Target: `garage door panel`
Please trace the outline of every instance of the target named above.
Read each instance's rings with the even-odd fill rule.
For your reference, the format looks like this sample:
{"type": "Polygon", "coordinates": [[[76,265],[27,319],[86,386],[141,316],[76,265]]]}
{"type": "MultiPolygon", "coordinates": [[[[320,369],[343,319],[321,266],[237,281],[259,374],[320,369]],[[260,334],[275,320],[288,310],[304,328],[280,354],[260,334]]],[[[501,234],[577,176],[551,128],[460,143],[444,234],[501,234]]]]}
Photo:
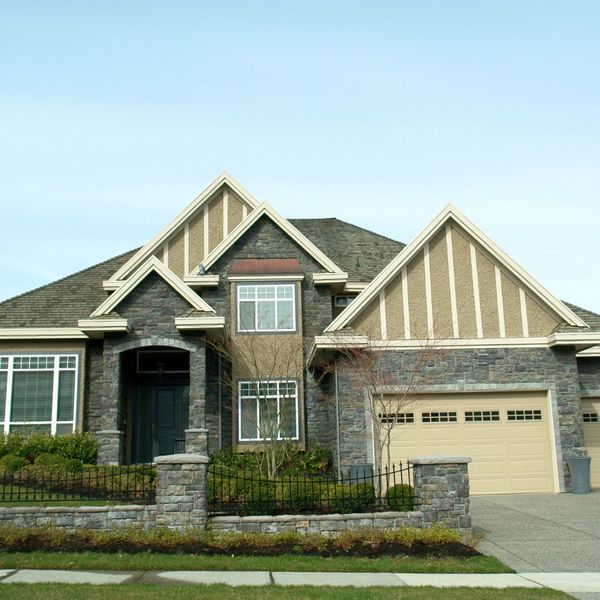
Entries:
{"type": "Polygon", "coordinates": [[[582,410],[584,419],[583,428],[584,439],[591,462],[590,471],[592,488],[600,488],[600,398],[582,399],[582,410]],[[596,422],[591,419],[598,419],[596,422]]]}
{"type": "Polygon", "coordinates": [[[414,411],[414,423],[398,425],[392,432],[391,448],[394,462],[405,462],[407,458],[434,453],[442,453],[472,456],[473,461],[469,466],[472,493],[529,493],[554,491],[554,475],[552,459],[550,426],[547,420],[548,401],[545,393],[517,393],[511,394],[479,393],[475,394],[446,394],[426,397],[414,411]],[[439,413],[456,412],[457,423],[422,422],[423,413],[439,413]],[[508,420],[509,410],[513,416],[524,420],[508,420]]]}

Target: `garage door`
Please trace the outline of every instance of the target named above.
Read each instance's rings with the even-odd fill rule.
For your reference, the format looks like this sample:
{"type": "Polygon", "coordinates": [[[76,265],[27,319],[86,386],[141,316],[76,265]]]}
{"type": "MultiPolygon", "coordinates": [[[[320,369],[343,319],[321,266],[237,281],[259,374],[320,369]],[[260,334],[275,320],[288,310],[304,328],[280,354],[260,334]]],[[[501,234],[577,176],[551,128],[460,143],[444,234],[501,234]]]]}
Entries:
{"type": "MultiPolygon", "coordinates": [[[[472,494],[555,492],[551,430],[547,395],[543,393],[502,394],[485,393],[481,394],[449,394],[425,396],[400,413],[389,412],[383,419],[396,419],[398,424],[393,427],[391,438],[391,451],[394,462],[405,462],[407,458],[438,453],[470,456],[473,460],[469,467],[472,494]]],[[[392,411],[394,406],[393,400],[388,408],[392,411]]]]}
{"type": "Polygon", "coordinates": [[[582,400],[584,441],[587,448],[588,454],[591,458],[591,486],[595,488],[600,488],[600,421],[599,417],[600,413],[600,398],[582,400]]]}

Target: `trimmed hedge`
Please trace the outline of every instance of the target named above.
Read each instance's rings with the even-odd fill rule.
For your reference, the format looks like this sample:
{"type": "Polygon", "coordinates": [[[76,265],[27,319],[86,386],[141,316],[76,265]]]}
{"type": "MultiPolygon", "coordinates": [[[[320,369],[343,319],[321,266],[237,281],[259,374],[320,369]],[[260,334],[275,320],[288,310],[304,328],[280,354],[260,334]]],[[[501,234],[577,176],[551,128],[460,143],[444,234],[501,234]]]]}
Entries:
{"type": "Polygon", "coordinates": [[[386,495],[386,502],[390,509],[398,511],[412,511],[414,508],[414,491],[413,487],[407,484],[398,484],[389,488],[386,495]]]}
{"type": "Polygon", "coordinates": [[[37,457],[43,454],[57,455],[67,459],[77,460],[85,464],[96,464],[98,446],[97,440],[87,433],[73,433],[62,435],[53,435],[45,433],[34,433],[27,435],[15,432],[6,434],[0,435],[0,457],[7,455],[15,455],[26,459],[30,462],[34,462],[37,457]]]}
{"type": "Polygon", "coordinates": [[[146,531],[140,528],[124,528],[108,532],[86,529],[71,531],[52,527],[30,528],[20,528],[13,526],[0,526],[0,548],[7,552],[26,552],[36,550],[58,552],[79,552],[94,551],[98,552],[215,554],[269,556],[285,554],[314,555],[327,557],[336,556],[359,556],[374,557],[388,555],[410,555],[444,557],[450,556],[467,557],[480,554],[473,548],[462,543],[460,533],[435,525],[427,529],[407,528],[383,531],[368,529],[342,532],[333,538],[317,535],[304,535],[293,532],[273,534],[239,533],[217,533],[200,530],[190,530],[179,532],[164,528],[157,528],[146,531]]]}

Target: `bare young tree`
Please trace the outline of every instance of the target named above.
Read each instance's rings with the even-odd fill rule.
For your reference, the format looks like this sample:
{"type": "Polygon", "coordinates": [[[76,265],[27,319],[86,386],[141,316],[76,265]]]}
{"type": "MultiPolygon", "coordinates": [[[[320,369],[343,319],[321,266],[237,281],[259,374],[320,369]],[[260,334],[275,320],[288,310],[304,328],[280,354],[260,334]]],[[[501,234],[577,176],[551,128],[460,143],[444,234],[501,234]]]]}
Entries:
{"type": "Polygon", "coordinates": [[[244,440],[247,449],[258,453],[260,474],[272,480],[276,477],[286,459],[286,449],[289,442],[299,438],[299,419],[303,374],[303,341],[299,335],[251,333],[227,335],[209,342],[224,360],[227,366],[221,374],[221,382],[230,393],[234,416],[237,420],[238,439],[244,440]]]}
{"type": "Polygon", "coordinates": [[[368,335],[332,337],[332,345],[336,346],[339,358],[325,368],[331,372],[337,370],[338,374],[354,381],[358,387],[364,390],[367,398],[367,411],[372,424],[374,445],[374,461],[376,468],[391,468],[391,449],[392,433],[397,426],[406,422],[406,413],[423,397],[419,395],[432,382],[427,367],[438,360],[442,352],[431,339],[423,340],[413,347],[404,350],[410,358],[403,362],[401,376],[395,371],[391,369],[386,354],[393,349],[385,341],[377,340],[377,344],[373,344],[375,338],[368,335]]]}

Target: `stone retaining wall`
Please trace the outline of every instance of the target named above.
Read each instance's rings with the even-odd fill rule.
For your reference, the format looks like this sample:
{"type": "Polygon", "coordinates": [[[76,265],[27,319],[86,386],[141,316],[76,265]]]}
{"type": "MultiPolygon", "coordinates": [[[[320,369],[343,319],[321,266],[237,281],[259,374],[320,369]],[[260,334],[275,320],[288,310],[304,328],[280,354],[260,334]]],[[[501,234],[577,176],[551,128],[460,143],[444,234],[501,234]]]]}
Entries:
{"type": "Polygon", "coordinates": [[[364,528],[391,529],[405,527],[421,528],[423,524],[423,513],[419,511],[410,512],[390,512],[368,513],[314,515],[244,516],[222,516],[209,518],[209,527],[212,531],[225,532],[253,532],[262,533],[295,532],[303,534],[319,534],[327,536],[336,534],[343,531],[364,528]]]}
{"type": "Polygon", "coordinates": [[[156,458],[157,474],[156,505],[150,506],[57,507],[22,507],[0,508],[0,525],[12,524],[21,527],[49,525],[71,529],[83,527],[102,530],[138,525],[147,529],[158,526],[179,530],[205,527],[217,531],[274,533],[286,531],[332,535],[342,531],[363,528],[389,529],[404,527],[427,527],[435,523],[441,523],[451,528],[462,530],[471,528],[469,493],[468,457],[446,457],[438,456],[412,459],[416,511],[314,515],[246,516],[221,516],[209,517],[207,505],[207,485],[208,457],[194,454],[179,454],[156,458]]]}
{"type": "Polygon", "coordinates": [[[136,525],[148,529],[154,526],[156,510],[156,506],[124,505],[123,506],[73,507],[40,507],[32,506],[0,508],[0,525],[14,525],[20,527],[33,527],[50,525],[70,529],[87,528],[101,530],[108,530],[136,525]]]}

